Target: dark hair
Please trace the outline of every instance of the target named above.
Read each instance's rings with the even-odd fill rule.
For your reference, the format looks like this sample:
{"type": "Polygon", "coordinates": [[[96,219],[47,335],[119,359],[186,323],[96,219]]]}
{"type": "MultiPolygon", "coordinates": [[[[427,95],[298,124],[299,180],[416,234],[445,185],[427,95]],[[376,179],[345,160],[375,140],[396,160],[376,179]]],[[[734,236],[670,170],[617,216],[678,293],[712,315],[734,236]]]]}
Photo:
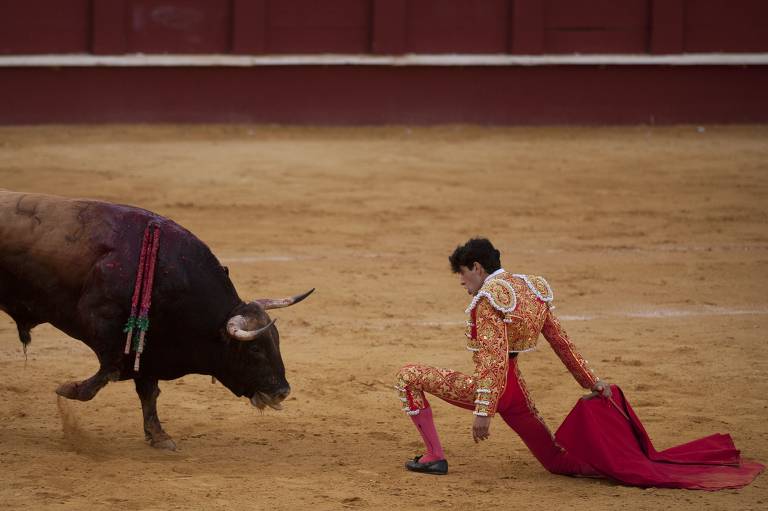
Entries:
{"type": "Polygon", "coordinates": [[[490,274],[501,268],[500,259],[500,253],[487,238],[472,238],[463,245],[457,247],[449,258],[452,270],[455,274],[460,272],[460,266],[464,266],[471,269],[476,261],[490,274]]]}

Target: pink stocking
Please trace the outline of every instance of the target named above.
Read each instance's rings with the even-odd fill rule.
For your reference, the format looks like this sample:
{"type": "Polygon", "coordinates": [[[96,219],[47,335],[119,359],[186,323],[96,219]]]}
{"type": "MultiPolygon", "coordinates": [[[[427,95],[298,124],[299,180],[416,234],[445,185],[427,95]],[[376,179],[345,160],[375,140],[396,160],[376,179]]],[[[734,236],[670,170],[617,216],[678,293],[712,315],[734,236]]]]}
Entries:
{"type": "Polygon", "coordinates": [[[412,420],[416,426],[425,444],[426,452],[418,462],[425,463],[433,461],[445,459],[445,456],[434,424],[431,407],[422,408],[417,415],[411,415],[412,420]]]}

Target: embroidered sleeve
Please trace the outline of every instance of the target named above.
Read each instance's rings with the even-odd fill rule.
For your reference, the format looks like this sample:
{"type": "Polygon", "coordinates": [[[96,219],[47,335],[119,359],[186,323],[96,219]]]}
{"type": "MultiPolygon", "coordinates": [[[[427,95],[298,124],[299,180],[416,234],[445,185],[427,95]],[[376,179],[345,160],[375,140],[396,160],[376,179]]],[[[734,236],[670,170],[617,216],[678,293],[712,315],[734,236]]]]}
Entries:
{"type": "Polygon", "coordinates": [[[477,303],[475,316],[476,328],[476,350],[473,355],[473,360],[475,364],[475,378],[477,385],[474,415],[491,416],[495,414],[498,403],[506,385],[506,381],[508,361],[508,344],[503,314],[495,308],[489,299],[482,299],[477,303]]]}
{"type": "Polygon", "coordinates": [[[587,389],[591,389],[597,381],[597,377],[589,367],[587,362],[578,352],[565,331],[560,324],[559,320],[550,312],[548,312],[542,329],[542,333],[552,347],[555,352],[577,381],[581,386],[587,389]]]}

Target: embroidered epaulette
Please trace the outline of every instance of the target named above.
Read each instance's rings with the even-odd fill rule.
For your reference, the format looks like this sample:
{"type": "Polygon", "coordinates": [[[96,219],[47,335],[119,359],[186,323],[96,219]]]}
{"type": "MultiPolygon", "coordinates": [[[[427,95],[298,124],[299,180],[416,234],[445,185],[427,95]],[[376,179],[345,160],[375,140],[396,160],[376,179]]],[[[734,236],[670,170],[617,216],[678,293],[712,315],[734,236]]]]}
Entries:
{"type": "Polygon", "coordinates": [[[553,298],[553,292],[547,281],[543,277],[534,275],[514,274],[512,276],[522,279],[533,293],[542,301],[546,303],[552,302],[553,298]]]}
{"type": "Polygon", "coordinates": [[[493,278],[487,281],[481,288],[468,307],[465,312],[468,314],[474,309],[481,298],[485,297],[495,309],[505,314],[513,312],[515,310],[517,303],[516,295],[513,286],[508,282],[502,279],[493,278]]]}

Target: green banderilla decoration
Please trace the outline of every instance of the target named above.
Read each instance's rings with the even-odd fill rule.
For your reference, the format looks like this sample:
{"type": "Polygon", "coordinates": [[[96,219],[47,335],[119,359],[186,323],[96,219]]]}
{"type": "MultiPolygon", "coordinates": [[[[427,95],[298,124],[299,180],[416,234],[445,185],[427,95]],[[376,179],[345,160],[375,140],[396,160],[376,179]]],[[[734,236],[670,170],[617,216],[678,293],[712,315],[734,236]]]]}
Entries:
{"type": "Polygon", "coordinates": [[[143,346],[140,347],[145,336],[140,334],[145,333],[146,333],[149,327],[149,319],[146,317],[140,317],[136,322],[136,327],[138,328],[139,334],[133,337],[132,342],[132,350],[136,352],[143,351],[143,346]]]}
{"type": "Polygon", "coordinates": [[[136,327],[137,323],[137,319],[135,316],[131,316],[127,321],[123,329],[124,334],[125,333],[129,333],[130,332],[136,327]]]}

